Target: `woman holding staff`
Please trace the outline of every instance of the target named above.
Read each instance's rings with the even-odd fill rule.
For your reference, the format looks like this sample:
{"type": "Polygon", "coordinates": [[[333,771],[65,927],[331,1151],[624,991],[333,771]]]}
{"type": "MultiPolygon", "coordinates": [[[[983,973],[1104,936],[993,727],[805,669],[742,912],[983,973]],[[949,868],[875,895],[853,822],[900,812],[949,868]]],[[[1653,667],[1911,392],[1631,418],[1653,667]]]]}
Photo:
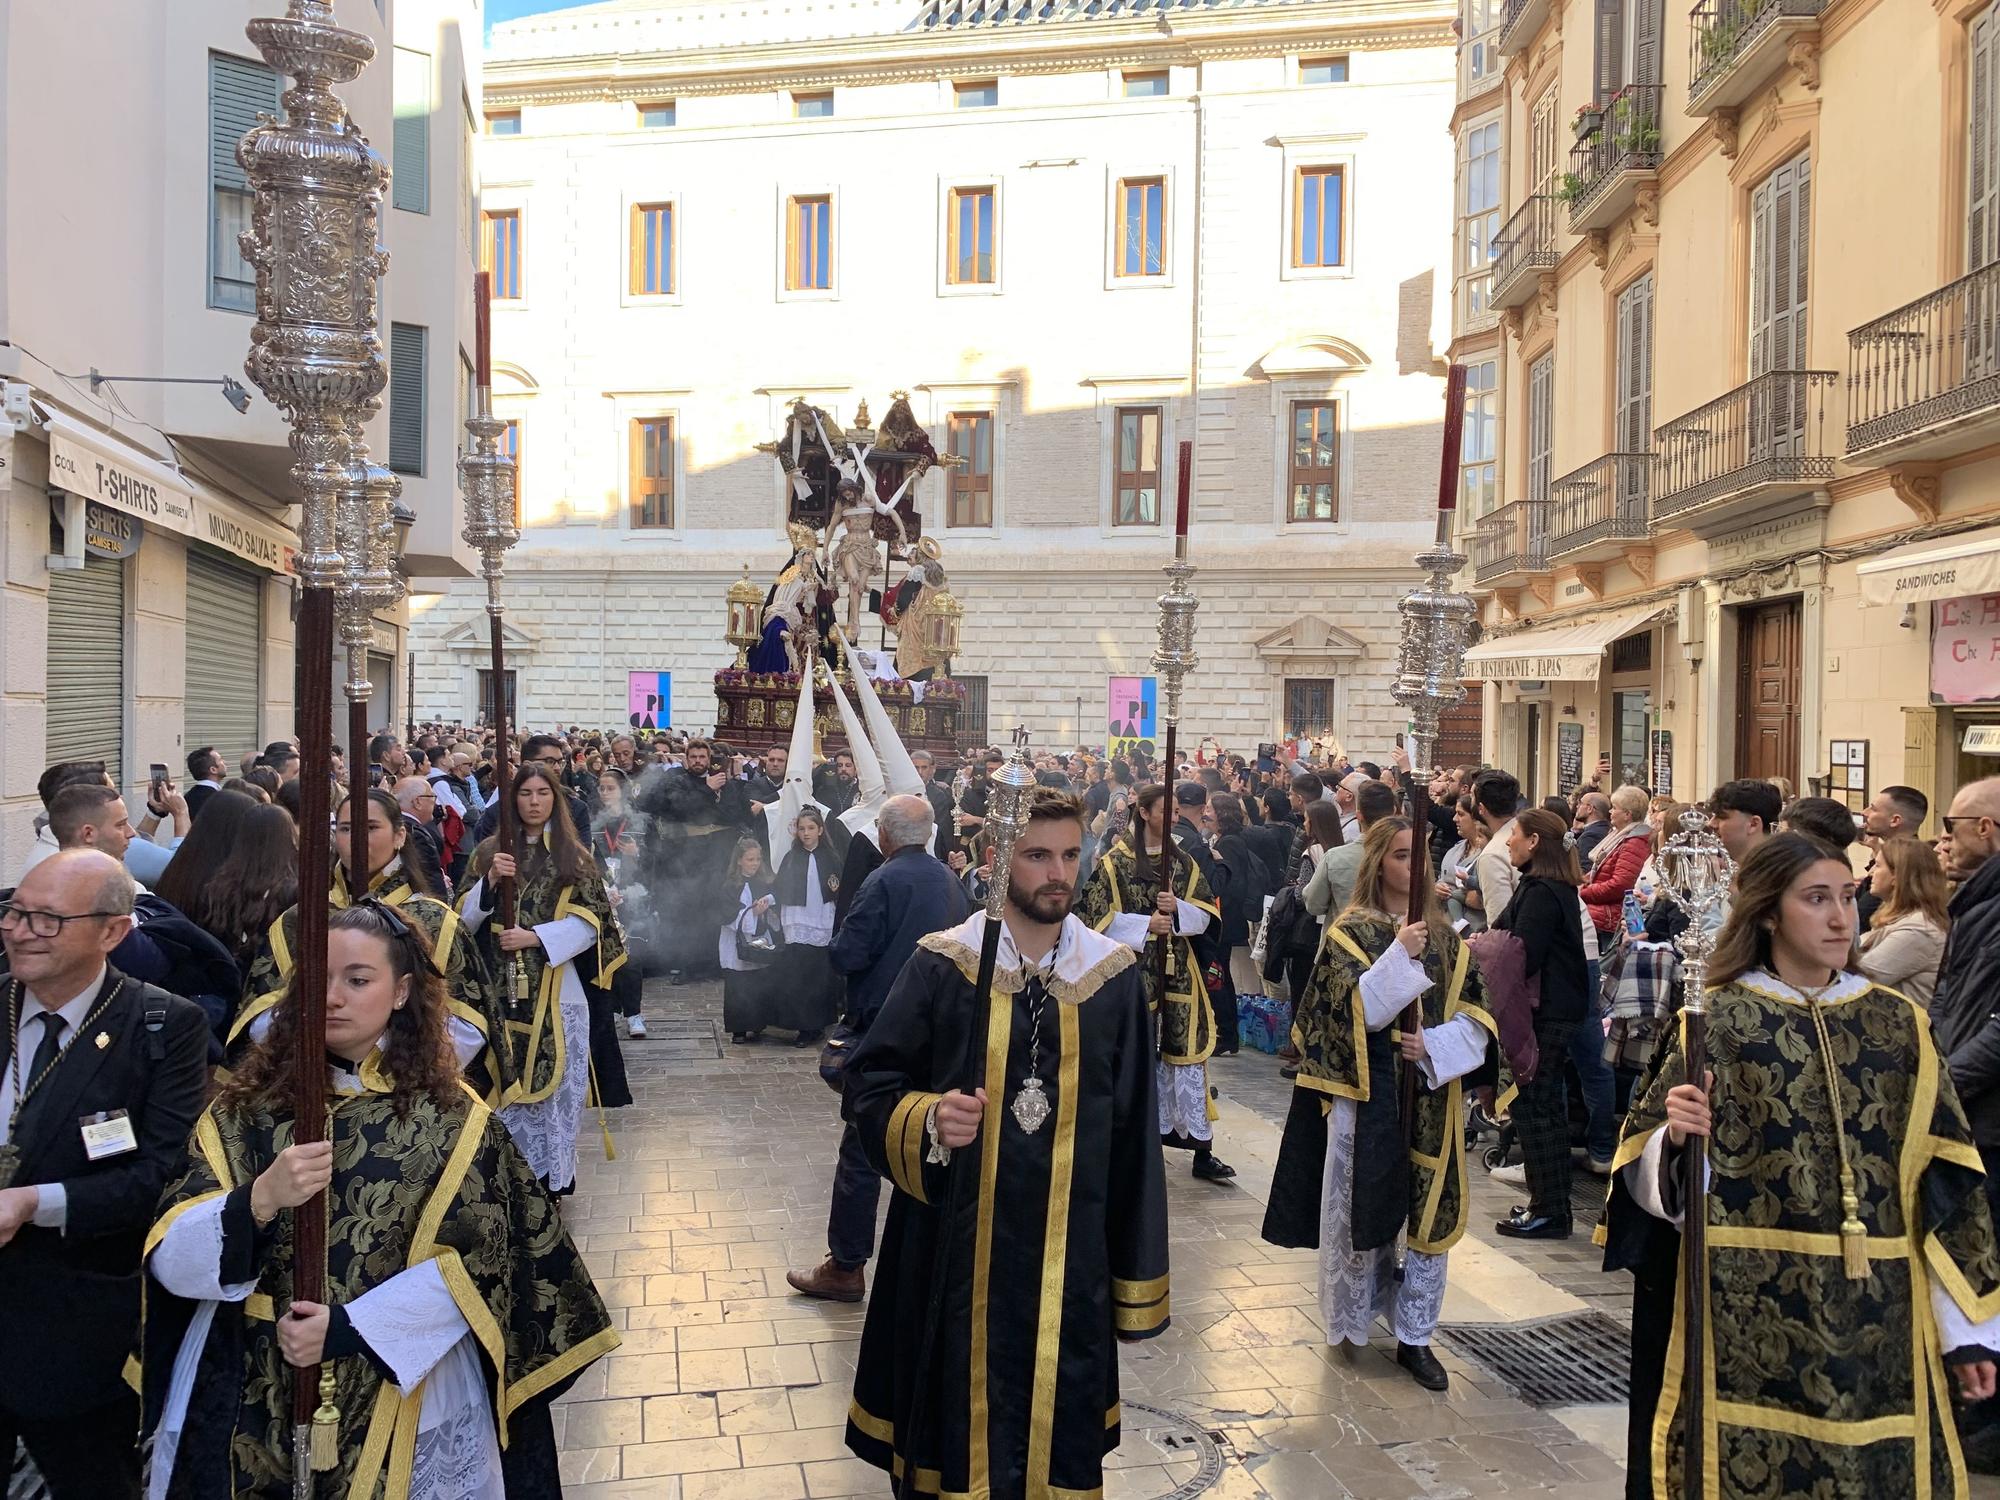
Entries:
{"type": "Polygon", "coordinates": [[[461,901],[460,913],[496,973],[519,964],[527,996],[507,1005],[505,1025],[513,1082],[504,1095],[501,1116],[537,1176],[556,1193],[569,1192],[575,1180],[577,1130],[589,1088],[589,1005],[582,986],[586,980],[607,991],[625,958],[622,936],[598,870],[571,824],[565,798],[552,772],[530,761],[513,773],[510,791],[516,822],[518,856],[501,853],[490,838],[475,850],[470,868],[474,879],[461,901]],[[515,882],[516,916],[512,927],[493,920],[496,882],[515,882]]]}
{"type": "Polygon", "coordinates": [[[1708,967],[1705,1080],[1686,1079],[1681,1025],[1666,1038],[1657,1070],[1627,1115],[1606,1226],[1611,1266],[1634,1264],[1649,1218],[1679,1224],[1685,1207],[1680,1155],[1691,1137],[1707,1138],[1705,1320],[1707,1356],[1700,1374],[1703,1471],[1691,1489],[1680,1467],[1686,1439],[1683,1296],[1677,1294],[1658,1410],[1635,1398],[1634,1456],[1649,1456],[1653,1496],[1967,1495],[1966,1475],[1950,1408],[1954,1384],[1969,1400],[1993,1395],[2000,1336],[2000,1266],[1977,1154],[1923,1009],[1855,969],[1855,879],[1844,857],[1803,834],[1780,834],[1764,841],[1742,862],[1731,910],[1708,967]]]}
{"type": "Polygon", "coordinates": [[[285,1500],[293,1494],[289,1394],[291,1370],[322,1365],[321,1404],[311,1435],[319,1494],[404,1500],[498,1500],[502,1495],[561,1493],[548,1403],[619,1339],[557,1212],[492,1114],[461,1085],[447,1037],[444,989],[423,933],[389,904],[369,898],[331,915],[325,1035],[297,1037],[295,991],[275,1009],[272,1028],[196,1126],[187,1173],[168,1190],[146,1247],[152,1288],[143,1333],[142,1387],[153,1435],[148,1500],[285,1500]],[[294,1211],[325,1190],[331,1207],[325,1253],[326,1302],[294,1301],[294,1211]],[[327,1057],[329,1140],[295,1145],[289,1073],[301,1049],[327,1057]]]}
{"type": "Polygon", "coordinates": [[[1368,829],[1351,903],[1330,922],[1295,1016],[1294,1042],[1302,1053],[1262,1234],[1271,1244],[1319,1250],[1321,1304],[1329,1344],[1366,1346],[1378,1317],[1387,1320],[1399,1343],[1397,1362],[1426,1390],[1446,1390],[1448,1375],[1429,1348],[1444,1304],[1447,1253],[1465,1233],[1468,1200],[1461,1099],[1466,1084],[1489,1081],[1497,1034],[1477,967],[1433,898],[1425,901],[1425,919],[1410,923],[1413,834],[1408,818],[1382,818],[1368,829]],[[1408,1138],[1401,1117],[1398,1075],[1416,1068],[1420,1085],[1408,1138]],[[1423,1023],[1415,1033],[1392,1029],[1414,1002],[1423,1023]],[[1398,1238],[1407,1240],[1399,1276],[1395,1254],[1398,1238]]]}

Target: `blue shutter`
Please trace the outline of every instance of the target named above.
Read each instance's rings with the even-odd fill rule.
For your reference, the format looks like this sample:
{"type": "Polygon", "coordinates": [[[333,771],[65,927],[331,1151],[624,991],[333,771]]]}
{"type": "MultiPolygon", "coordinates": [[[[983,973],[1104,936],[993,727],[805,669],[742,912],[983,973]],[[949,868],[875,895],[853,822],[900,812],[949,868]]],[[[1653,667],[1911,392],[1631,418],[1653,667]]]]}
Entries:
{"type": "Polygon", "coordinates": [[[210,53],[209,139],[212,187],[247,192],[250,185],[236,157],[237,146],[248,131],[258,123],[259,114],[277,115],[280,108],[281,79],[274,71],[260,63],[216,53],[210,53]]]}
{"type": "Polygon", "coordinates": [[[420,325],[392,323],[390,341],[389,403],[390,417],[389,468],[398,473],[421,476],[424,472],[427,329],[420,325]]]}
{"type": "Polygon", "coordinates": [[[429,213],[429,139],[431,108],[431,57],[425,53],[396,47],[393,65],[394,108],[392,177],[393,207],[417,213],[429,213]]]}

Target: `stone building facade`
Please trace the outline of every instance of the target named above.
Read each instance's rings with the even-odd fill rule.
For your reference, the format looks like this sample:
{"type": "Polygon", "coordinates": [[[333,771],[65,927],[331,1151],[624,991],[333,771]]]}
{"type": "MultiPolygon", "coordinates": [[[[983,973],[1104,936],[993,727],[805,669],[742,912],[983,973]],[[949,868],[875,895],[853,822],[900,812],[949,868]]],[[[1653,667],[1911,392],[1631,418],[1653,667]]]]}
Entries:
{"type": "MultiPolygon", "coordinates": [[[[489,255],[496,266],[496,410],[514,423],[525,538],[508,563],[521,721],[606,724],[626,718],[628,673],[671,671],[676,726],[711,724],[727,587],[747,565],[760,584],[783,562],[783,488],[767,443],[798,396],[851,424],[863,399],[877,421],[900,389],[938,448],[969,463],[922,481],[921,508],[967,616],[955,674],[973,685],[973,739],[1023,723],[1043,742],[1103,741],[1108,677],[1146,674],[1172,535],[1176,444],[1194,442],[1191,542],[1202,612],[1183,736],[1214,735],[1238,747],[1300,729],[1380,751],[1393,739],[1394,608],[1429,532],[1440,438],[1451,66],[1448,9],[1437,4],[1027,9],[998,26],[989,10],[855,1],[808,11],[615,1],[495,26],[485,65],[487,128],[480,150],[489,255]]],[[[419,714],[471,719],[480,709],[483,627],[478,590],[458,585],[416,606],[419,714]]]]}

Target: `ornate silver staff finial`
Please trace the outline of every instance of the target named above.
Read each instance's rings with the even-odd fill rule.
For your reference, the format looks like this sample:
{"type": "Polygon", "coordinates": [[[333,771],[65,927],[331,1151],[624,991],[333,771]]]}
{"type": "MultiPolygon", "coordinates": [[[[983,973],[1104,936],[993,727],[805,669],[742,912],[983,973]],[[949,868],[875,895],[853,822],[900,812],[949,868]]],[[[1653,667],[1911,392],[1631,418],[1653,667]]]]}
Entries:
{"type": "Polygon", "coordinates": [[[1036,782],[1024,739],[1017,739],[1014,754],[990,779],[989,805],[984,828],[992,853],[986,905],[987,920],[997,922],[1003,919],[1014,847],[1028,823],[1028,796],[1036,782]]]}
{"type": "Polygon", "coordinates": [[[1160,675],[1164,689],[1164,717],[1167,724],[1178,724],[1181,716],[1183,689],[1187,674],[1200,663],[1194,648],[1195,616],[1199,603],[1188,583],[1197,570],[1186,558],[1186,537],[1177,538],[1175,559],[1163,568],[1169,579],[1168,590],[1157,598],[1159,643],[1151,657],[1151,664],[1160,675]]]}
{"type": "Polygon", "coordinates": [[[336,534],[344,566],[335,584],[335,606],[340,638],[346,654],[347,679],[343,688],[351,705],[366,703],[373,694],[367,671],[367,653],[373,638],[374,613],[395,605],[405,589],[394,563],[394,509],[403,487],[399,476],[372,461],[364,435],[365,421],[380,404],[373,401],[349,423],[350,461],[337,503],[336,534]]]}
{"type": "Polygon", "coordinates": [[[500,451],[499,440],[507,424],[491,415],[490,389],[482,386],[478,411],[464,423],[470,438],[459,464],[466,518],[463,537],[480,555],[487,588],[489,614],[498,615],[504,610],[499,596],[506,552],[518,542],[519,534],[515,519],[515,485],[513,460],[500,451]]]}
{"type": "Polygon", "coordinates": [[[389,261],[378,241],[386,166],[354,126],[332,85],[354,80],[375,54],[370,37],[334,26],[331,0],[292,0],[286,17],[253,19],[246,32],[272,69],[295,80],[283,97],[286,119],[259,123],[239,143],[237,157],[253,190],[252,228],[239,235],[239,251],[255,271],[256,321],[244,370],[291,425],[292,473],[302,501],[300,575],[308,588],[333,586],[344,564],[335,539],[336,495],[349,467],[350,423],[384,387],[386,371],[378,319],[379,284],[389,261]]]}
{"type": "Polygon", "coordinates": [[[1467,561],[1445,537],[1415,559],[1427,575],[1426,581],[1399,603],[1402,626],[1398,676],[1391,695],[1410,714],[1409,751],[1413,774],[1426,778],[1433,773],[1438,729],[1442,713],[1460,701],[1465,693],[1460,679],[1477,606],[1471,598],[1453,590],[1451,581],[1467,561]]]}
{"type": "Polygon", "coordinates": [[[1686,990],[1685,1009],[1698,1015],[1705,1009],[1704,994],[1705,966],[1715,946],[1714,920],[1729,901],[1736,867],[1721,838],[1712,831],[1710,814],[1692,807],[1680,816],[1681,831],[1664,841],[1658,860],[1665,895],[1688,917],[1686,928],[1673,940],[1681,956],[1686,990]]]}

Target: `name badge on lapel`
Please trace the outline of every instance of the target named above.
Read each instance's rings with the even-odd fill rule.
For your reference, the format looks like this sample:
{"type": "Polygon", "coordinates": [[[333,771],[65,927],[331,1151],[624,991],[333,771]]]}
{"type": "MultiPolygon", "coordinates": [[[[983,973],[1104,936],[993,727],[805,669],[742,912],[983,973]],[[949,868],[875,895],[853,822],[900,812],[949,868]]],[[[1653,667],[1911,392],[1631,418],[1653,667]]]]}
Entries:
{"type": "Polygon", "coordinates": [[[87,1157],[92,1162],[138,1150],[134,1127],[126,1111],[120,1109],[83,1116],[80,1122],[83,1142],[87,1157]]]}

